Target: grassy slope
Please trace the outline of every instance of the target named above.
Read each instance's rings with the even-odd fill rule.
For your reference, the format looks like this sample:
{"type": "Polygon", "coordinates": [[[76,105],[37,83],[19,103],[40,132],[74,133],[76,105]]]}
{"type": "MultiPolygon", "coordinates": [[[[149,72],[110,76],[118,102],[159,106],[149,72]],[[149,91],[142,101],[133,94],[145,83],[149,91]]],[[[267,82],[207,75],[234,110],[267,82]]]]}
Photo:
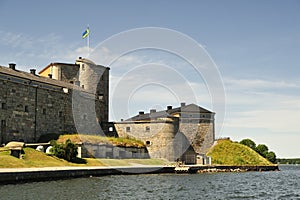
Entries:
{"type": "Polygon", "coordinates": [[[94,135],[74,134],[66,134],[68,135],[63,135],[59,136],[58,142],[63,143],[68,139],[75,143],[86,142],[84,143],[98,144],[102,143],[125,147],[144,147],[145,145],[143,142],[135,139],[124,138],[106,137],[98,136],[94,135]]]}
{"type": "Polygon", "coordinates": [[[19,159],[9,155],[11,151],[5,151],[4,148],[0,148],[0,168],[22,168],[27,167],[25,168],[38,167],[51,167],[74,166],[82,167],[89,166],[127,166],[139,164],[148,165],[163,165],[167,163],[161,159],[124,159],[120,160],[116,159],[85,159],[87,162],[87,164],[77,164],[71,163],[53,156],[48,155],[30,148],[24,148],[25,154],[24,159],[19,159]]]}
{"type": "Polygon", "coordinates": [[[230,141],[231,140],[219,140],[216,145],[215,145],[211,148],[207,154],[207,155],[212,157],[212,164],[231,165],[272,165],[272,163],[267,160],[250,148],[244,145],[230,141]]]}

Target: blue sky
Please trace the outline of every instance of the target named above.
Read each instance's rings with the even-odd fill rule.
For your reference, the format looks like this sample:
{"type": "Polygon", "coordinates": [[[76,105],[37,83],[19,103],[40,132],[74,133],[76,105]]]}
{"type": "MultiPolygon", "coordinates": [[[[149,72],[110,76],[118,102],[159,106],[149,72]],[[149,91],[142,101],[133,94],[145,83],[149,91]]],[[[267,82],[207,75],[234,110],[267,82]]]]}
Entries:
{"type": "MultiPolygon", "coordinates": [[[[300,157],[300,126],[298,121],[300,117],[300,64],[299,60],[300,44],[300,0],[274,1],[240,1],[236,0],[222,1],[108,1],[33,1],[0,0],[0,7],[0,65],[5,66],[11,62],[17,63],[18,68],[27,71],[33,67],[40,69],[52,62],[64,62],[73,63],[78,56],[88,57],[85,39],[80,38],[88,23],[91,31],[90,38],[90,49],[95,50],[98,44],[115,34],[135,28],[152,27],[159,27],[171,29],[187,35],[202,45],[217,65],[224,84],[226,99],[226,115],[223,125],[223,129],[216,133],[217,137],[229,136],[234,140],[240,140],[244,138],[251,138],[257,143],[264,143],[280,157],[300,157]]],[[[121,74],[132,66],[147,65],[154,62],[158,65],[168,65],[168,67],[159,66],[161,73],[151,74],[157,78],[165,78],[172,87],[180,88],[176,82],[171,80],[173,75],[177,78],[181,76],[201,92],[194,95],[195,99],[186,99],[186,103],[195,103],[211,109],[211,97],[203,79],[197,77],[189,67],[187,63],[168,53],[159,51],[144,50],[131,53],[122,57],[119,61],[111,65],[111,88],[116,87],[121,74]],[[163,76],[165,70],[179,73],[172,74],[170,80],[163,76]]],[[[132,115],[142,109],[146,111],[152,107],[161,109],[170,104],[178,106],[178,99],[166,88],[149,85],[138,90],[128,101],[128,115],[132,115]],[[150,98],[155,94],[160,94],[155,96],[155,100],[150,98]]],[[[119,120],[120,113],[115,116],[111,112],[111,120],[119,120]]],[[[108,56],[113,53],[108,50],[99,56],[108,56]]],[[[135,75],[140,75],[141,80],[145,73],[137,70],[135,75]]]]}

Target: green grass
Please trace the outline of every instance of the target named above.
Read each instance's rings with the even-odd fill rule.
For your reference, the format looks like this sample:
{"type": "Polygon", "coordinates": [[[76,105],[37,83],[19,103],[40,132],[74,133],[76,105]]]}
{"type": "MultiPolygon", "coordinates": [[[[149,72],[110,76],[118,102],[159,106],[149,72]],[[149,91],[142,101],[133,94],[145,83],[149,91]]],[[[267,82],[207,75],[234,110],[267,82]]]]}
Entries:
{"type": "Polygon", "coordinates": [[[106,137],[93,135],[75,134],[68,134],[66,135],[61,135],[58,139],[57,141],[60,143],[64,143],[67,139],[69,139],[74,143],[80,143],[101,144],[101,143],[110,144],[117,146],[124,147],[145,147],[145,145],[142,141],[134,139],[127,138],[123,138],[119,137],[118,138],[112,137],[106,137]]]}
{"type": "Polygon", "coordinates": [[[273,164],[261,156],[256,152],[250,148],[244,145],[230,141],[231,140],[218,140],[216,145],[215,145],[211,148],[207,154],[207,155],[212,157],[212,164],[221,165],[239,165],[237,166],[244,165],[271,165],[273,164]]]}
{"type": "Polygon", "coordinates": [[[78,167],[93,166],[121,166],[144,165],[162,165],[166,164],[166,161],[161,159],[94,159],[89,158],[84,160],[88,162],[85,164],[77,164],[68,162],[62,159],[60,159],[54,156],[48,155],[42,152],[37,151],[31,148],[24,148],[24,159],[20,159],[10,156],[10,151],[6,149],[0,147],[0,168],[22,168],[45,167],[54,167],[73,166],[78,167]]]}
{"type": "Polygon", "coordinates": [[[9,168],[30,167],[42,167],[63,166],[70,166],[73,164],[66,161],[52,156],[46,155],[46,154],[35,150],[31,148],[24,148],[24,153],[25,151],[24,158],[22,159],[16,158],[12,156],[10,156],[10,151],[0,151],[0,157],[1,161],[0,164],[0,168],[5,168],[9,167],[9,168]]]}

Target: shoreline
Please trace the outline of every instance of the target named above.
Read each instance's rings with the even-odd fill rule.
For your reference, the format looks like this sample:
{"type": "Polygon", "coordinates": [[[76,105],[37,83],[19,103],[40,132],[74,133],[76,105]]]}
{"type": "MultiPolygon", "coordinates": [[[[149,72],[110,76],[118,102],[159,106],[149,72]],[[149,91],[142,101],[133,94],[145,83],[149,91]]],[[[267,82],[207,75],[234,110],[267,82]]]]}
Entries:
{"type": "Polygon", "coordinates": [[[208,166],[200,165],[189,165],[181,166],[184,170],[178,170],[178,167],[172,166],[147,166],[120,166],[98,167],[55,167],[33,168],[0,168],[0,184],[14,184],[27,182],[48,181],[55,180],[76,178],[93,177],[113,175],[122,175],[145,174],[163,174],[186,173],[202,173],[225,172],[230,172],[265,171],[279,171],[278,165],[264,166],[235,166],[213,165],[208,166]]]}

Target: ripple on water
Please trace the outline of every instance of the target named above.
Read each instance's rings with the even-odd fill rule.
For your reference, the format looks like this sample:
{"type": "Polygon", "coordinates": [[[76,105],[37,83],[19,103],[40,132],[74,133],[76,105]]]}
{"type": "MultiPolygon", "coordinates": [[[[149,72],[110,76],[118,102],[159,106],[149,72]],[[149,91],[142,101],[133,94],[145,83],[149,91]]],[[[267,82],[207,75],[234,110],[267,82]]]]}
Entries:
{"type": "Polygon", "coordinates": [[[55,181],[30,183],[14,185],[4,185],[0,186],[0,199],[28,199],[32,200],[49,199],[53,199],[57,200],[64,199],[300,199],[300,166],[282,166],[280,172],[257,172],[235,173],[223,173],[179,175],[175,174],[147,175],[109,176],[55,181]]]}

